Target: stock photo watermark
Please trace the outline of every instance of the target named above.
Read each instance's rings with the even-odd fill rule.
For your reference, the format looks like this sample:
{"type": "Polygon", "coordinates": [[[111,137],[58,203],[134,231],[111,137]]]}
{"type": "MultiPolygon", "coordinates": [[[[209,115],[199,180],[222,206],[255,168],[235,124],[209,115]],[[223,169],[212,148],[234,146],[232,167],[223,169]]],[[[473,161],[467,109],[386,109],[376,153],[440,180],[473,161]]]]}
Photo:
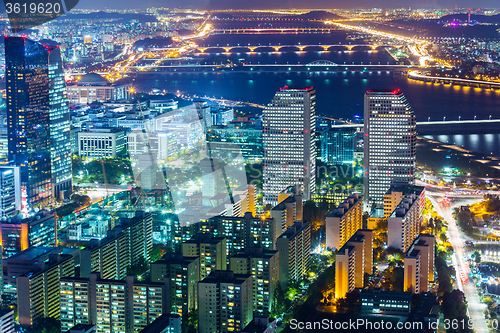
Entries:
{"type": "Polygon", "coordinates": [[[4,0],[5,9],[8,17],[12,33],[18,33],[30,29],[51,21],[67,13],[78,4],[79,0],[4,0]]]}

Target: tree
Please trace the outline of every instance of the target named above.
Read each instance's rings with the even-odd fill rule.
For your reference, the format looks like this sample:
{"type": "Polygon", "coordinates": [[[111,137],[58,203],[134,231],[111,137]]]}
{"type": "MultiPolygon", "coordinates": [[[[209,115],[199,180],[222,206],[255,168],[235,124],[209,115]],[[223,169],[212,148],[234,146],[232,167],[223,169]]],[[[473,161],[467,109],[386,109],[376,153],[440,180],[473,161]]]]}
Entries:
{"type": "Polygon", "coordinates": [[[287,301],[285,297],[285,293],[281,287],[280,283],[278,283],[277,286],[274,291],[274,296],[272,310],[272,316],[276,318],[282,314],[284,314],[287,308],[287,301]]]}
{"type": "Polygon", "coordinates": [[[353,307],[360,304],[360,293],[358,289],[354,289],[353,291],[347,293],[345,298],[346,304],[353,307]]]}
{"type": "Polygon", "coordinates": [[[486,296],[482,299],[483,303],[484,303],[488,306],[490,306],[493,302],[492,298],[490,296],[486,296]]]}
{"type": "Polygon", "coordinates": [[[197,332],[198,324],[198,316],[197,311],[196,309],[192,309],[188,314],[187,323],[187,327],[183,330],[189,333],[193,333],[197,332]]]}
{"type": "Polygon", "coordinates": [[[392,266],[385,270],[383,274],[385,280],[382,284],[382,288],[392,291],[403,291],[404,273],[404,268],[402,267],[396,266],[392,266]]]}
{"type": "Polygon", "coordinates": [[[311,224],[313,231],[317,231],[320,227],[322,222],[320,217],[318,208],[313,200],[309,200],[304,203],[303,208],[303,219],[311,224]]]}
{"type": "Polygon", "coordinates": [[[446,234],[442,233],[439,235],[439,239],[444,243],[446,243],[448,240],[448,236],[447,238],[446,234]]]}
{"type": "Polygon", "coordinates": [[[136,263],[130,266],[127,270],[127,275],[141,275],[145,273],[149,268],[149,263],[147,262],[146,261],[144,257],[141,257],[136,263]]]}
{"type": "Polygon", "coordinates": [[[479,251],[476,250],[472,255],[473,258],[474,256],[475,263],[478,264],[481,262],[481,256],[479,252],[479,251]]]}
{"type": "Polygon", "coordinates": [[[60,333],[61,331],[61,326],[60,321],[53,318],[48,317],[44,317],[35,321],[35,322],[32,327],[27,331],[30,333],[60,333]]]}
{"type": "MultiPolygon", "coordinates": [[[[441,298],[441,311],[445,319],[454,320],[458,322],[464,321],[465,322],[469,322],[469,318],[467,316],[467,304],[465,300],[465,297],[462,291],[456,289],[451,292],[445,292],[441,298]]],[[[448,330],[448,332],[467,333],[471,332],[467,325],[462,326],[454,329],[455,330],[448,330]]]]}
{"type": "Polygon", "coordinates": [[[71,198],[72,200],[80,206],[83,206],[88,205],[92,202],[90,197],[88,195],[84,195],[74,194],[73,195],[71,198]]]}
{"type": "Polygon", "coordinates": [[[472,212],[468,210],[458,210],[457,215],[456,213],[457,223],[462,229],[466,234],[471,235],[473,232],[474,220],[474,216],[472,212]]]}
{"type": "Polygon", "coordinates": [[[154,243],[152,248],[150,256],[151,258],[151,262],[154,262],[160,259],[161,259],[162,256],[167,253],[172,252],[172,249],[163,244],[159,243],[154,243]]]}

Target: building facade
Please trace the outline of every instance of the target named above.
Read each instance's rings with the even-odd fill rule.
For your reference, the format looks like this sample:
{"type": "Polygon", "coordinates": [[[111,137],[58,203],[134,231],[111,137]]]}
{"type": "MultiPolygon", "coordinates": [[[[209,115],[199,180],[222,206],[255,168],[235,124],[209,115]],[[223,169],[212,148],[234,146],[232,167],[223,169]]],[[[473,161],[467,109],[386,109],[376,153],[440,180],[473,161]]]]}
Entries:
{"type": "Polygon", "coordinates": [[[323,163],[332,164],[342,164],[346,163],[351,164],[354,162],[354,152],[356,148],[357,140],[357,128],[330,128],[319,132],[320,150],[320,158],[323,163]]]}
{"type": "Polygon", "coordinates": [[[362,200],[358,194],[354,194],[350,196],[331,213],[326,219],[326,247],[337,250],[343,247],[346,242],[356,233],[356,231],[362,228],[362,212],[363,214],[362,200]]]}
{"type": "Polygon", "coordinates": [[[234,255],[229,258],[229,269],[236,274],[252,274],[253,286],[253,305],[254,313],[261,315],[268,315],[272,312],[275,290],[279,281],[279,251],[267,250],[260,248],[246,248],[241,252],[234,255]]]}
{"type": "Polygon", "coordinates": [[[3,257],[7,258],[27,249],[32,246],[37,246],[50,247],[55,245],[57,237],[57,229],[56,216],[55,212],[41,211],[30,217],[23,219],[19,219],[11,218],[1,223],[0,224],[0,243],[3,247],[3,257]]]}
{"type": "Polygon", "coordinates": [[[0,166],[0,217],[5,218],[12,217],[21,212],[21,181],[20,168],[13,166],[0,166]]]}
{"type": "Polygon", "coordinates": [[[4,310],[0,311],[0,332],[5,333],[15,333],[16,331],[14,319],[14,310],[7,310],[3,311],[4,310]]]}
{"type": "Polygon", "coordinates": [[[96,73],[92,73],[82,76],[81,78],[76,84],[68,86],[67,89],[70,104],[84,104],[82,105],[90,104],[94,102],[102,102],[113,101],[130,98],[130,94],[131,84],[112,84],[100,75],[96,73]]]}
{"type": "Polygon", "coordinates": [[[82,132],[78,132],[78,155],[94,158],[111,157],[115,157],[123,151],[126,147],[126,137],[124,129],[114,128],[95,128],[90,130],[82,132]]]}
{"type": "Polygon", "coordinates": [[[352,291],[356,288],[364,288],[364,278],[365,274],[373,274],[373,231],[362,229],[356,232],[336,253],[335,270],[335,298],[344,298],[346,294],[352,291]]]}
{"type": "Polygon", "coordinates": [[[298,281],[309,272],[311,257],[311,227],[310,223],[302,221],[298,221],[288,228],[284,233],[278,237],[276,248],[279,252],[279,280],[282,288],[285,288],[290,281],[298,281]]]}
{"type": "Polygon", "coordinates": [[[434,281],[434,254],[435,238],[431,235],[425,235],[421,234],[415,241],[406,253],[404,260],[404,286],[403,290],[407,292],[416,293],[429,292],[429,283],[434,281]]]}
{"type": "Polygon", "coordinates": [[[127,270],[130,266],[141,263],[143,260],[149,261],[153,243],[152,234],[152,215],[143,211],[136,211],[133,216],[126,218],[121,218],[119,224],[107,233],[107,237],[103,239],[92,239],[89,246],[80,251],[80,275],[85,278],[89,277],[90,273],[95,271],[100,272],[102,279],[114,279],[118,280],[125,279],[127,270]]]}
{"type": "Polygon", "coordinates": [[[181,333],[181,322],[182,320],[180,316],[176,314],[163,314],[154,321],[154,322],[143,329],[140,333],[181,333]]]}
{"type": "MultiPolygon", "coordinates": [[[[401,199],[397,205],[387,218],[388,227],[387,246],[406,252],[420,233],[420,230],[423,219],[423,211],[425,204],[425,187],[406,185],[393,185],[387,193],[393,193],[398,192],[398,196],[393,196],[401,199]]],[[[388,194],[387,198],[392,197],[388,194]]]]}
{"type": "Polygon", "coordinates": [[[245,162],[261,162],[263,157],[262,129],[243,123],[241,124],[230,124],[226,126],[222,126],[218,125],[213,127],[207,131],[207,136],[211,146],[212,150],[220,154],[229,153],[233,153],[236,147],[238,147],[245,162]]]}
{"type": "Polygon", "coordinates": [[[49,51],[52,47],[42,45],[23,37],[9,37],[5,39],[6,76],[7,89],[8,145],[9,152],[8,159],[15,165],[21,167],[22,184],[26,193],[27,203],[30,207],[46,200],[52,196],[51,153],[50,118],[50,99],[49,70],[49,51]]]}
{"type": "Polygon", "coordinates": [[[178,314],[186,320],[190,311],[198,309],[196,285],[199,281],[200,267],[200,262],[199,258],[193,258],[183,257],[182,254],[166,254],[161,259],[151,264],[151,281],[158,282],[169,281],[170,288],[169,292],[170,298],[170,313],[178,314]]]}
{"type": "Polygon", "coordinates": [[[200,281],[206,277],[214,270],[226,270],[227,266],[227,251],[226,238],[212,237],[211,234],[205,233],[197,234],[190,240],[183,242],[182,247],[182,253],[184,257],[196,258],[199,257],[200,261],[200,281]]]}
{"type": "Polygon", "coordinates": [[[67,277],[74,277],[75,271],[75,258],[71,255],[63,254],[52,256],[49,261],[36,264],[32,270],[22,275],[17,278],[17,297],[19,324],[26,326],[32,326],[37,319],[44,317],[50,317],[56,319],[60,319],[60,306],[59,283],[60,279],[67,277]]]}
{"type": "Polygon", "coordinates": [[[302,196],[291,193],[280,193],[278,196],[278,204],[270,210],[270,215],[274,222],[273,224],[275,228],[272,233],[273,237],[273,249],[276,249],[277,238],[285,231],[297,221],[301,221],[303,218],[303,207],[302,196]]]}
{"type": "Polygon", "coordinates": [[[134,332],[139,332],[157,319],[164,313],[168,313],[168,286],[164,283],[138,282],[135,276],[127,276],[126,280],[101,280],[98,273],[92,273],[88,279],[82,278],[64,278],[60,280],[60,311],[61,331],[65,331],[78,324],[96,324],[96,333],[121,332],[125,333],[134,332]]]}
{"type": "Polygon", "coordinates": [[[363,313],[372,313],[388,315],[408,316],[411,309],[411,304],[412,294],[408,292],[404,292],[386,291],[379,288],[371,290],[366,289],[361,291],[360,295],[361,299],[361,308],[363,313]]]}
{"type": "Polygon", "coordinates": [[[290,186],[300,186],[305,200],[309,200],[315,191],[316,149],[316,98],[315,91],[311,88],[295,89],[286,87],[280,89],[275,95],[273,99],[264,110],[262,118],[264,158],[263,183],[264,204],[276,205],[278,201],[278,194],[290,186]]]}
{"type": "Polygon", "coordinates": [[[60,49],[58,45],[53,45],[48,47],[48,57],[49,61],[48,68],[49,90],[50,126],[50,139],[52,187],[54,196],[58,197],[60,192],[71,189],[72,183],[71,135],[70,116],[69,104],[64,76],[64,72],[60,49]]]}
{"type": "Polygon", "coordinates": [[[390,91],[382,90],[380,91],[369,91],[365,94],[364,105],[364,166],[365,210],[367,211],[374,205],[382,205],[384,195],[393,183],[405,183],[414,184],[416,168],[416,121],[414,113],[404,95],[398,90],[390,91]]]}
{"type": "Polygon", "coordinates": [[[197,292],[199,305],[198,310],[198,321],[199,333],[226,332],[239,332],[249,324],[253,319],[252,308],[252,276],[249,274],[235,274],[231,271],[214,271],[206,278],[198,283],[197,292]]]}

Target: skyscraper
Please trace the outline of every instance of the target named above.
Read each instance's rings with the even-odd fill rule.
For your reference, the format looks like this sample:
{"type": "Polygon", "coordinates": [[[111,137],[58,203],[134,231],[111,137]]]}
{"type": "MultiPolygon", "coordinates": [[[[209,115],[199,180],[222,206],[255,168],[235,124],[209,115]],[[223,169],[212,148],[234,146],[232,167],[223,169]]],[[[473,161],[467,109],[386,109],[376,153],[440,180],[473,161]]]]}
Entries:
{"type": "Polygon", "coordinates": [[[67,101],[59,46],[39,44],[24,37],[5,37],[7,97],[8,137],[8,157],[10,161],[21,168],[21,178],[29,205],[34,205],[63,190],[71,187],[71,159],[69,109],[67,101]]]}
{"type": "Polygon", "coordinates": [[[19,167],[4,166],[0,166],[0,217],[11,217],[20,212],[21,210],[21,194],[20,171],[19,167]]]}
{"type": "Polygon", "coordinates": [[[414,113],[404,95],[398,90],[386,90],[369,91],[365,94],[364,109],[364,164],[365,210],[369,210],[370,205],[383,203],[383,196],[393,183],[408,183],[413,184],[415,180],[416,160],[416,122],[414,113]]]}
{"type": "Polygon", "coordinates": [[[60,49],[56,44],[50,43],[52,45],[47,47],[48,56],[49,82],[49,94],[50,98],[49,102],[50,112],[51,164],[52,183],[54,196],[58,196],[61,191],[72,188],[72,171],[71,148],[70,132],[71,128],[70,123],[70,113],[66,87],[64,77],[64,73],[60,49]]]}
{"type": "Polygon", "coordinates": [[[320,143],[321,161],[328,164],[334,164],[353,163],[354,159],[354,153],[356,146],[357,129],[349,127],[347,128],[331,128],[321,131],[318,136],[320,143]]]}
{"type": "Polygon", "coordinates": [[[271,102],[263,112],[263,119],[262,123],[263,131],[264,165],[263,185],[264,197],[264,203],[274,205],[278,204],[278,194],[290,186],[298,185],[302,188],[304,200],[309,200],[315,191],[316,147],[315,148],[316,98],[315,91],[312,87],[306,88],[289,88],[285,86],[278,91],[271,102]]]}

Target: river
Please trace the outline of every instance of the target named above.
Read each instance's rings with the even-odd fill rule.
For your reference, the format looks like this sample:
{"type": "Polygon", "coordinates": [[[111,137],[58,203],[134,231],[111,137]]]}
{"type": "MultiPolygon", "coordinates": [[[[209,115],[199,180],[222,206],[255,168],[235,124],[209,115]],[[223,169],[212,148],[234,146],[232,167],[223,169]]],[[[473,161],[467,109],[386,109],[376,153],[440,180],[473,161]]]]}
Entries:
{"type": "MultiPolygon", "coordinates": [[[[442,120],[444,116],[448,120],[457,119],[487,119],[491,115],[494,120],[500,117],[500,91],[475,88],[418,82],[381,69],[363,72],[346,70],[338,72],[282,72],[252,73],[246,72],[224,73],[174,73],[164,76],[144,77],[135,81],[139,90],[147,91],[156,88],[173,92],[177,90],[191,94],[251,102],[264,105],[269,103],[278,89],[286,85],[292,87],[314,87],[317,95],[317,113],[338,118],[351,119],[357,115],[363,116],[363,95],[369,89],[401,89],[415,113],[418,121],[442,120]]],[[[246,52],[240,48],[241,52],[219,53],[215,50],[211,53],[192,55],[200,59],[213,56],[243,59],[248,63],[275,64],[306,64],[316,60],[328,60],[341,66],[345,63],[368,64],[395,64],[395,60],[384,50],[322,51],[311,50],[299,52],[292,49],[285,49],[281,52],[246,52]]],[[[362,42],[345,40],[345,33],[340,31],[332,34],[286,35],[219,35],[211,36],[198,44],[203,46],[252,45],[269,45],[312,44],[331,45],[341,43],[361,44],[362,42]]],[[[500,136],[468,135],[445,139],[473,150],[500,155],[500,136]]]]}

